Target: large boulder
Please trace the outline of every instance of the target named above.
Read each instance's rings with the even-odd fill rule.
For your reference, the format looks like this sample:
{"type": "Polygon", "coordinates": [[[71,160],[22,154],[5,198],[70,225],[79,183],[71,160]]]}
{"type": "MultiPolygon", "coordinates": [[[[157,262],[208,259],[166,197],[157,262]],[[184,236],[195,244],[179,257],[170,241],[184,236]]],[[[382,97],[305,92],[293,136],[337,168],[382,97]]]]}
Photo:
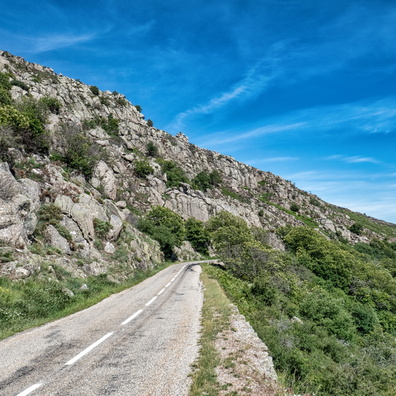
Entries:
{"type": "Polygon", "coordinates": [[[0,163],[0,240],[12,246],[23,250],[29,242],[28,238],[34,231],[37,224],[37,219],[34,213],[39,204],[39,193],[40,189],[38,183],[32,180],[19,182],[13,176],[10,171],[7,163],[0,163]]]}

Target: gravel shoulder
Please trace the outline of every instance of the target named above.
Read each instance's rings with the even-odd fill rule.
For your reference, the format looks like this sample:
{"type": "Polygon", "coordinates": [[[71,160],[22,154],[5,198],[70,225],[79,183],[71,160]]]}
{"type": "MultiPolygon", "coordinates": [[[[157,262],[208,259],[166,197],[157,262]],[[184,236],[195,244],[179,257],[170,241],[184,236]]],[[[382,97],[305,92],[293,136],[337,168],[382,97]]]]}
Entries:
{"type": "Polygon", "coordinates": [[[239,313],[238,308],[232,305],[232,312],[230,318],[230,327],[218,334],[215,344],[220,357],[220,363],[216,370],[217,377],[221,388],[220,395],[234,394],[255,396],[266,395],[279,395],[281,388],[277,383],[277,377],[271,357],[265,344],[257,335],[251,326],[246,320],[244,316],[239,313]]]}

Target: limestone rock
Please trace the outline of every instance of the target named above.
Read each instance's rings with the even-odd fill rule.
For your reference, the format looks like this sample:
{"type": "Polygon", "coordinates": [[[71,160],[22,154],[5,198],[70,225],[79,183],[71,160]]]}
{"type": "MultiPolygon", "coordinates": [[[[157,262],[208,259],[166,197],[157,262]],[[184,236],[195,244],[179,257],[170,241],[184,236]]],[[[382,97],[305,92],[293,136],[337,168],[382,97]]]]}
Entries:
{"type": "Polygon", "coordinates": [[[104,247],[104,251],[109,254],[114,254],[115,252],[115,246],[110,242],[106,242],[105,246],[104,247]]]}
{"type": "Polygon", "coordinates": [[[111,229],[109,232],[108,236],[112,241],[116,241],[118,238],[123,227],[123,223],[121,219],[117,216],[112,214],[110,216],[110,224],[112,228],[111,229]]]}
{"type": "Polygon", "coordinates": [[[173,249],[175,254],[178,261],[187,261],[196,260],[200,259],[201,255],[196,252],[188,241],[184,241],[180,247],[176,247],[173,249]]]}
{"type": "Polygon", "coordinates": [[[67,254],[71,254],[71,252],[69,244],[65,238],[60,235],[56,228],[52,225],[48,225],[45,231],[45,236],[48,243],[52,246],[60,250],[62,253],[67,254]]]}
{"type": "Polygon", "coordinates": [[[117,190],[116,179],[114,173],[105,162],[101,160],[97,165],[94,172],[94,176],[99,180],[100,184],[103,188],[104,193],[109,199],[115,200],[117,195],[117,190]]]}

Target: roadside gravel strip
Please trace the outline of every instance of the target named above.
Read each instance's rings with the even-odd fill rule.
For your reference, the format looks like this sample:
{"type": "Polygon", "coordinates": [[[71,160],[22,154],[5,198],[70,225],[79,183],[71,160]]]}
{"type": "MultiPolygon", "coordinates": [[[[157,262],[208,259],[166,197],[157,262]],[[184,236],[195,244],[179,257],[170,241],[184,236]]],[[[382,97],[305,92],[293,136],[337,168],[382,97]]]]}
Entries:
{"type": "Polygon", "coordinates": [[[0,342],[0,396],[55,395],[98,395],[181,396],[188,395],[190,366],[197,355],[200,323],[200,313],[203,299],[199,276],[201,269],[198,262],[173,265],[133,287],[110,297],[90,308],[49,324],[15,335],[0,342]]]}

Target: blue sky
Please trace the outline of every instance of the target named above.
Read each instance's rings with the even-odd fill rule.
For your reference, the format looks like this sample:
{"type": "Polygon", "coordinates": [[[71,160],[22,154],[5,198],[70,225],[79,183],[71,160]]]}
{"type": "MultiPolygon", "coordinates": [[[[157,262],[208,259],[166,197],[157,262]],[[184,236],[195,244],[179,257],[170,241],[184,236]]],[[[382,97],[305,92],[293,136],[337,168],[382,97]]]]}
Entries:
{"type": "Polygon", "coordinates": [[[0,48],[31,61],[51,67],[57,72],[106,90],[122,92],[132,103],[142,105],[144,116],[153,120],[155,126],[171,133],[184,132],[194,144],[232,156],[237,159],[295,182],[297,187],[316,194],[329,202],[396,223],[396,163],[395,159],[396,125],[396,2],[391,0],[360,1],[356,0],[210,0],[154,0],[138,1],[114,0],[76,1],[72,0],[2,1],[0,17],[0,48]]]}

